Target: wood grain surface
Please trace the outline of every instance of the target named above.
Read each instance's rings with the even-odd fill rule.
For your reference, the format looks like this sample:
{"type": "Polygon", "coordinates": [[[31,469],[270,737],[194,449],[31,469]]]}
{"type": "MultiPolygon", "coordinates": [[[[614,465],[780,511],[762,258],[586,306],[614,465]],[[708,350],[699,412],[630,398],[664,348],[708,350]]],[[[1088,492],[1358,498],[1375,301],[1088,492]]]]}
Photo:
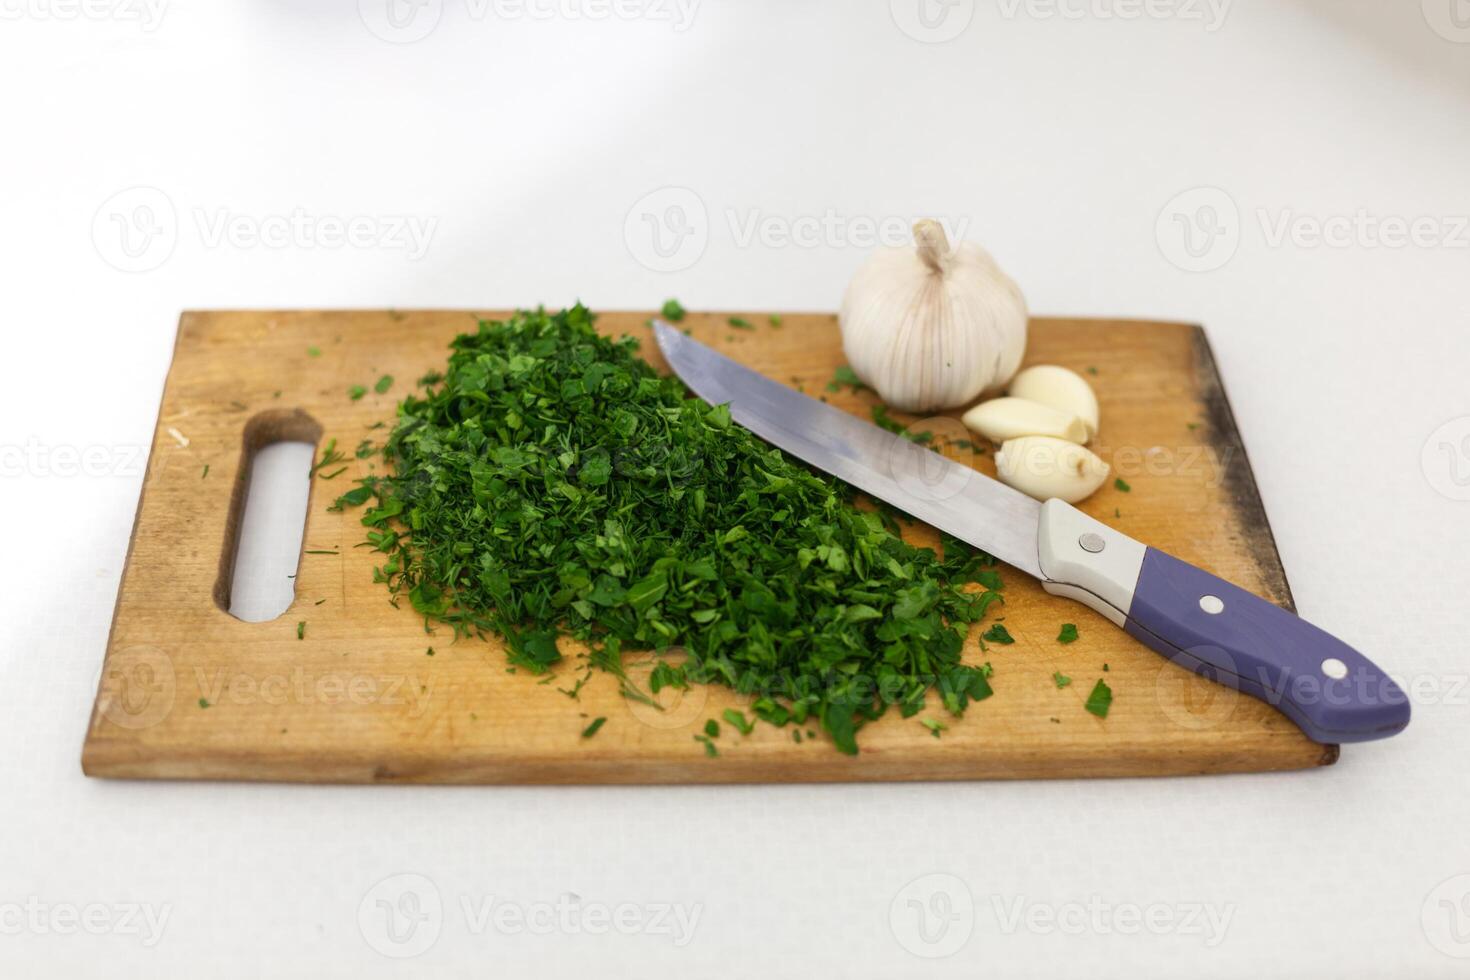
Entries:
{"type": "MultiPolygon", "coordinates": [[[[314,480],[303,550],[338,553],[302,555],[293,607],[273,623],[245,624],[226,613],[233,540],[253,449],[274,439],[336,440],[349,451],[393,411],[414,378],[443,366],[452,337],[501,312],[188,312],[182,318],[83,757],[84,772],[104,777],[370,783],[643,783],[988,779],[1141,776],[1296,769],[1332,764],[1339,750],[1310,742],[1277,710],[1176,668],[1082,606],[1046,594],[1027,576],[1004,567],[1004,621],[1017,643],[980,653],[974,629],[966,659],[993,663],[995,695],[955,720],[929,709],[949,726],[941,738],[895,712],[860,732],[860,755],[844,757],[824,737],[795,743],[791,730],[761,724],[747,737],[724,725],[715,759],[692,736],[740,699],[722,688],[660,693],[663,711],[625,700],[609,677],[596,675],[575,701],[557,690],[573,680],[571,668],[551,683],[508,670],[500,641],[427,636],[420,616],[392,607],[374,572],[357,513],[326,509],[372,461],[349,460],[352,469],[333,481],[314,480]],[[1082,706],[1097,679],[1106,677],[1115,699],[1106,721],[1086,713],[1082,706]],[[1062,623],[1076,623],[1081,639],[1067,646],[1056,641],[1062,623]],[[399,379],[387,396],[370,390],[382,373],[399,379]],[[593,739],[581,732],[597,716],[608,720],[593,739]],[[368,396],[352,402],[347,389],[367,385],[368,396]],[[1053,672],[1073,678],[1059,690],[1053,672]]],[[[1081,508],[1135,537],[1290,608],[1291,598],[1244,450],[1202,329],[1185,324],[1041,319],[1033,321],[1027,363],[1057,363],[1088,374],[1101,400],[1103,422],[1094,447],[1132,489],[1108,485],[1081,508]]],[[[843,356],[834,316],[786,314],[779,329],[763,314],[743,313],[754,330],[730,328],[726,314],[689,314],[691,334],[770,376],[868,417],[873,395],[825,390],[843,356]]],[[[666,369],[647,335],[645,312],[603,315],[600,330],[640,337],[651,363],[666,369]]],[[[922,430],[957,433],[956,415],[913,422],[922,430]]],[[[978,470],[994,473],[989,451],[968,458],[978,470]]],[[[928,528],[915,527],[911,540],[931,543],[928,528]]],[[[629,674],[648,671],[633,653],[629,674]]]]}

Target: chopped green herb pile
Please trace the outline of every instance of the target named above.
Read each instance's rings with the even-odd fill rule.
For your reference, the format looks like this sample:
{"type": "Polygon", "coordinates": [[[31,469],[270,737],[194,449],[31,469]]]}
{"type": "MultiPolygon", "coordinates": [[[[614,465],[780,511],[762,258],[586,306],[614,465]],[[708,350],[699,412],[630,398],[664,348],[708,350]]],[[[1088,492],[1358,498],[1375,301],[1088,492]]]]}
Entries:
{"type": "Polygon", "coordinates": [[[671,299],[665,302],[661,310],[662,316],[671,323],[680,323],[685,317],[687,311],[677,299],[671,299]]]}
{"type": "MultiPolygon", "coordinates": [[[[773,725],[820,723],[842,752],[857,752],[856,731],[895,704],[906,718],[921,711],[931,686],[952,715],[991,695],[989,668],[960,663],[966,632],[999,597],[993,558],[946,539],[944,557],[901,541],[890,518],[858,509],[847,486],[809,470],[732,423],[728,409],[693,400],[678,379],[657,377],[630,339],[611,341],[594,332],[592,314],[580,306],[559,313],[527,312],[455,339],[443,382],[400,403],[396,427],[383,450],[393,475],[367,478],[333,507],[373,504],[362,517],[369,543],[385,557],[375,576],[428,620],[449,624],[459,634],[502,633],[512,664],[542,675],[571,652],[568,639],[585,648],[587,663],[619,677],[626,697],[646,698],[623,673],[622,656],[634,650],[653,651],[658,660],[649,687],[722,684],[750,697],[755,716],[773,725]],[[663,659],[676,648],[688,657],[663,659]]],[[[712,736],[696,736],[714,756],[712,736]]]]}

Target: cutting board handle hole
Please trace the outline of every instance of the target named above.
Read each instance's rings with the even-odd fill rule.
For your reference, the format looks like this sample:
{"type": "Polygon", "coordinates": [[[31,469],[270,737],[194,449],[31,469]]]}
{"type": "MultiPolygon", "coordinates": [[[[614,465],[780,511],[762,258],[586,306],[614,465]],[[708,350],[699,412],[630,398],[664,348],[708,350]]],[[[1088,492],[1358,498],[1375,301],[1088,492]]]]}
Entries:
{"type": "Polygon", "coordinates": [[[311,470],[324,429],[310,415],[298,409],[266,411],[251,418],[244,428],[240,478],[233,488],[218,574],[213,592],[214,604],[236,618],[248,623],[272,622],[288,610],[296,598],[295,578],[300,564],[311,491],[311,470]]]}

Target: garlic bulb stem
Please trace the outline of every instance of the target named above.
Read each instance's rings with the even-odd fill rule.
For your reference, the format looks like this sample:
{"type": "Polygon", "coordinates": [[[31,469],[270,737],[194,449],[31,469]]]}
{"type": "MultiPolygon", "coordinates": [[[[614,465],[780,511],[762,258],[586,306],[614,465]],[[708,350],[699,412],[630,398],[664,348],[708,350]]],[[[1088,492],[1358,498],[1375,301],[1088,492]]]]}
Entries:
{"type": "Polygon", "coordinates": [[[915,224],[913,230],[916,242],[918,258],[934,273],[941,274],[945,271],[945,264],[951,253],[951,247],[947,236],[941,224],[933,219],[922,219],[915,224]]]}

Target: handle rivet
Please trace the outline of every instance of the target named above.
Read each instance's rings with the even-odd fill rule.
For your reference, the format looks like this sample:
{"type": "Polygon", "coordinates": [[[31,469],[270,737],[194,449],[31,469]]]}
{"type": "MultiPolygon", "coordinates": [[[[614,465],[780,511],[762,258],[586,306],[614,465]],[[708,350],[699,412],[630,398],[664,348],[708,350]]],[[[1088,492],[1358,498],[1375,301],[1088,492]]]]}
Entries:
{"type": "Polygon", "coordinates": [[[1331,679],[1338,680],[1346,678],[1349,672],[1346,664],[1338,658],[1329,658],[1321,664],[1322,672],[1331,679]]]}
{"type": "Polygon", "coordinates": [[[1213,595],[1204,595],[1199,602],[1200,608],[1206,613],[1212,615],[1220,615],[1224,610],[1225,606],[1224,602],[1220,598],[1213,595]]]}
{"type": "Polygon", "coordinates": [[[1092,554],[1098,554],[1104,551],[1106,546],[1106,541],[1101,535],[1094,533],[1085,533],[1079,539],[1079,546],[1085,551],[1092,554]]]}

